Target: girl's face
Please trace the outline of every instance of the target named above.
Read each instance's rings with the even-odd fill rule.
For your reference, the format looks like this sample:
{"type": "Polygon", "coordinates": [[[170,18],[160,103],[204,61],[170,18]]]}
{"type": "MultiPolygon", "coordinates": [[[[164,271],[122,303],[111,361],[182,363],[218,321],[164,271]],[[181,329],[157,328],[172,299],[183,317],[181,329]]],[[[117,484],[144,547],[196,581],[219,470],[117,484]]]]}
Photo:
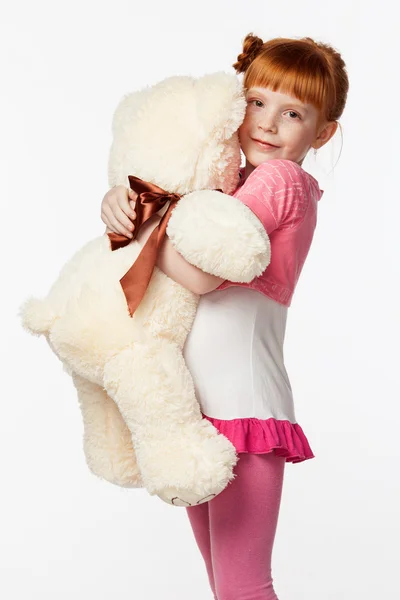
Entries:
{"type": "MultiPolygon", "coordinates": [[[[239,137],[242,150],[247,160],[247,168],[249,172],[265,161],[277,158],[291,160],[301,165],[309,149],[318,136],[317,128],[319,116],[319,112],[313,105],[304,103],[292,96],[265,88],[259,88],[253,87],[246,92],[247,106],[245,118],[239,129],[239,137]]],[[[320,147],[319,143],[314,147],[320,147]]]]}

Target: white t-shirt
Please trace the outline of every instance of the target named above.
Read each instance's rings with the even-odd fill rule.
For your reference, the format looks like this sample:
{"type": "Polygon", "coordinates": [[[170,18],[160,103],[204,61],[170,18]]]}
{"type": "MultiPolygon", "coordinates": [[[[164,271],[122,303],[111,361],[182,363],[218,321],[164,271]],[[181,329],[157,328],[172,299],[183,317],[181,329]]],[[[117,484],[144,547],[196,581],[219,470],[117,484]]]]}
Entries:
{"type": "Polygon", "coordinates": [[[224,420],[252,418],[285,420],[296,423],[292,392],[283,357],[283,348],[288,308],[259,292],[245,287],[233,286],[223,290],[217,290],[201,296],[195,320],[184,347],[184,358],[194,381],[197,397],[204,415],[224,420]]]}

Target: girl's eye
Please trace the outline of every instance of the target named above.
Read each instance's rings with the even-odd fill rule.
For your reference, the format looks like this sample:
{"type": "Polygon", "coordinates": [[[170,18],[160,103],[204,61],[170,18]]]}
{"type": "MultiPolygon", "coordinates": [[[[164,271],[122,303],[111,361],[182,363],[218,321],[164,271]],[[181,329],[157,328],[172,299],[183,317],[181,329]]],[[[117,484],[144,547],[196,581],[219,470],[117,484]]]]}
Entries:
{"type": "Polygon", "coordinates": [[[291,119],[295,119],[296,118],[300,119],[301,118],[300,115],[299,115],[294,111],[288,111],[288,115],[289,114],[291,119]]]}
{"type": "Polygon", "coordinates": [[[262,101],[258,100],[250,100],[250,104],[253,103],[258,107],[264,106],[263,105],[262,101]]]}

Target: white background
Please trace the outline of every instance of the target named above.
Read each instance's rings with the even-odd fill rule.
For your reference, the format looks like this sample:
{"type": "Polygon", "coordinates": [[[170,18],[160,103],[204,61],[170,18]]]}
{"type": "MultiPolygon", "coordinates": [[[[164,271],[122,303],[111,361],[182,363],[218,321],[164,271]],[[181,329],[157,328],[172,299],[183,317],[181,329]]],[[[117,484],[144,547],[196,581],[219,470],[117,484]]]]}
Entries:
{"type": "Polygon", "coordinates": [[[146,2],[45,1],[1,3],[0,27],[1,261],[1,351],[2,415],[0,421],[0,597],[6,600],[211,599],[205,570],[184,509],[171,507],[141,490],[123,490],[99,480],[87,470],[81,446],[82,426],[76,397],[69,379],[43,339],[30,338],[21,328],[16,314],[19,306],[28,295],[44,295],[63,264],[85,241],[103,232],[99,206],[107,188],[107,163],[113,111],[122,95],[173,74],[200,75],[222,69],[231,72],[245,35],[251,31],[265,39],[277,36],[309,37],[335,45],[347,62],[351,88],[342,121],[343,145],[341,156],[332,172],[342,146],[340,131],[326,148],[303,164],[324,190],[314,241],[289,313],[285,351],[287,367],[295,395],[296,413],[317,458],[287,467],[273,562],[274,583],[280,600],[394,600],[399,598],[399,392],[398,388],[399,282],[397,234],[399,230],[398,149],[400,111],[397,81],[399,57],[398,34],[391,2],[258,1],[146,2]]]}

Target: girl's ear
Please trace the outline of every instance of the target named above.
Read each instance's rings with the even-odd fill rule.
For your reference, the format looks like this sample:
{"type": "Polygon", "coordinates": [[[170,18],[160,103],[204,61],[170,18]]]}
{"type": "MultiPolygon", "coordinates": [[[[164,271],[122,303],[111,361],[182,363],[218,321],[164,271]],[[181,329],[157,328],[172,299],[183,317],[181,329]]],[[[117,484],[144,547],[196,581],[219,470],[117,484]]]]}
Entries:
{"type": "Polygon", "coordinates": [[[332,121],[325,124],[322,128],[312,144],[312,148],[318,149],[325,145],[333,136],[335,134],[338,127],[338,121],[332,121]]]}

